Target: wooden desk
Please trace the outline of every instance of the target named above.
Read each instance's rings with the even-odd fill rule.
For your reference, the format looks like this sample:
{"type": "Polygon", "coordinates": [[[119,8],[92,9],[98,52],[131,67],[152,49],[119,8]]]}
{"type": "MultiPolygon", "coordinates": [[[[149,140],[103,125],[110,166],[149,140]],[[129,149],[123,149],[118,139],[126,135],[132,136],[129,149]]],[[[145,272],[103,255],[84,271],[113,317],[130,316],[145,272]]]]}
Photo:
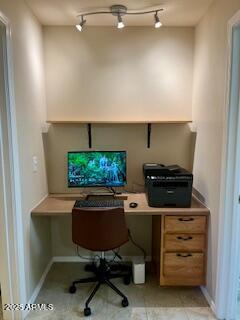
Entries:
{"type": "MultiPolygon", "coordinates": [[[[124,201],[125,213],[132,216],[153,216],[152,221],[152,262],[159,279],[160,285],[169,286],[196,286],[205,285],[206,279],[207,251],[208,218],[210,210],[194,197],[192,197],[192,204],[190,208],[153,208],[148,206],[147,200],[145,194],[140,194],[126,194],[127,200],[124,201]],[[134,209],[129,207],[129,202],[134,202],[138,203],[138,207],[134,209]]],[[[32,212],[32,216],[68,216],[70,217],[75,200],[83,197],[83,195],[65,194],[51,194],[36,207],[32,212]]]]}
{"type": "MultiPolygon", "coordinates": [[[[192,199],[192,203],[191,208],[155,208],[149,207],[147,201],[145,193],[134,194],[128,193],[130,194],[126,194],[127,200],[124,201],[124,207],[126,215],[148,215],[150,216],[167,214],[170,215],[190,215],[194,214],[201,215],[209,215],[209,209],[207,208],[199,201],[194,197],[192,199]],[[138,203],[138,208],[130,208],[129,205],[132,201],[138,203]]],[[[80,199],[84,197],[83,195],[75,194],[50,194],[47,198],[40,203],[37,207],[32,210],[32,216],[49,216],[70,215],[74,204],[76,199],[80,199]]]]}

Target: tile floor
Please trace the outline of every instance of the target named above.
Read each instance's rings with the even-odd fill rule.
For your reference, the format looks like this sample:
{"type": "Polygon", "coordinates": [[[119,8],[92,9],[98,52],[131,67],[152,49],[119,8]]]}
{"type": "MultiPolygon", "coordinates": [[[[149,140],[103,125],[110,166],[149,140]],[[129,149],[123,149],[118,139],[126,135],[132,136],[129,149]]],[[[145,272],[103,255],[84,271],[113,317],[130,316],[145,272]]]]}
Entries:
{"type": "Polygon", "coordinates": [[[147,276],[145,285],[136,285],[132,284],[125,286],[120,279],[112,280],[128,297],[130,305],[126,308],[121,308],[121,298],[106,286],[102,287],[95,297],[90,306],[92,311],[92,316],[85,318],[83,315],[84,302],[88,296],[94,285],[85,284],[78,287],[77,293],[72,295],[68,293],[68,287],[73,279],[89,276],[84,270],[84,263],[55,263],[52,267],[40,292],[36,300],[36,303],[54,304],[54,311],[31,311],[26,320],[36,320],[40,319],[45,320],[76,320],[80,319],[99,320],[172,320],[211,320],[216,319],[213,315],[206,301],[199,288],[160,288],[153,277],[147,276]]]}

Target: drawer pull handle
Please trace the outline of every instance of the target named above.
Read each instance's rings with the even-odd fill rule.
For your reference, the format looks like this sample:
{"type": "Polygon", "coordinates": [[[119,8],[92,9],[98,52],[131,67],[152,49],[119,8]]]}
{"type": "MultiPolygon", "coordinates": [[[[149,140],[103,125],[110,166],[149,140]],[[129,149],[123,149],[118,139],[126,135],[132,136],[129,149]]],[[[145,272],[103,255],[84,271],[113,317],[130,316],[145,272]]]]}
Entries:
{"type": "Polygon", "coordinates": [[[188,257],[192,257],[192,254],[188,253],[190,254],[179,254],[181,253],[177,254],[178,257],[187,258],[188,257]]]}
{"type": "Polygon", "coordinates": [[[191,240],[194,238],[190,236],[188,237],[184,237],[178,236],[177,239],[180,240],[186,241],[191,240]]]}
{"type": "Polygon", "coordinates": [[[194,221],[194,218],[179,218],[179,221],[183,222],[187,222],[194,221]]]}

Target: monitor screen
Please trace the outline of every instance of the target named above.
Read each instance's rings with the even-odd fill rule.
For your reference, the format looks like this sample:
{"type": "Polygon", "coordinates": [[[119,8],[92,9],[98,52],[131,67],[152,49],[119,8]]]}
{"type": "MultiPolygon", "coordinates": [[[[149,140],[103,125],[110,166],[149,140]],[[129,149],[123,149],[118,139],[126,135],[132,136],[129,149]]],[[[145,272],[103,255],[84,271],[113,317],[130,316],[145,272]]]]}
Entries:
{"type": "Polygon", "coordinates": [[[68,152],[68,187],[97,187],[101,186],[108,187],[118,187],[126,185],[126,151],[83,151],[81,152],[68,152]]]}

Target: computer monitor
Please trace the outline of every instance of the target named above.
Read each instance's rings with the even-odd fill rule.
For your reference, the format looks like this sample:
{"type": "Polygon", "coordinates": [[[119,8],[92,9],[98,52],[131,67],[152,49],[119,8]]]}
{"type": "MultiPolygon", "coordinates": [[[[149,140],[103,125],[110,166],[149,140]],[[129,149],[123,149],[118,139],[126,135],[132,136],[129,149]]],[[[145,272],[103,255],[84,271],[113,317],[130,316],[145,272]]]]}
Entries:
{"type": "Polygon", "coordinates": [[[123,187],[126,183],[126,151],[82,151],[78,152],[68,152],[68,187],[123,187]]]}

